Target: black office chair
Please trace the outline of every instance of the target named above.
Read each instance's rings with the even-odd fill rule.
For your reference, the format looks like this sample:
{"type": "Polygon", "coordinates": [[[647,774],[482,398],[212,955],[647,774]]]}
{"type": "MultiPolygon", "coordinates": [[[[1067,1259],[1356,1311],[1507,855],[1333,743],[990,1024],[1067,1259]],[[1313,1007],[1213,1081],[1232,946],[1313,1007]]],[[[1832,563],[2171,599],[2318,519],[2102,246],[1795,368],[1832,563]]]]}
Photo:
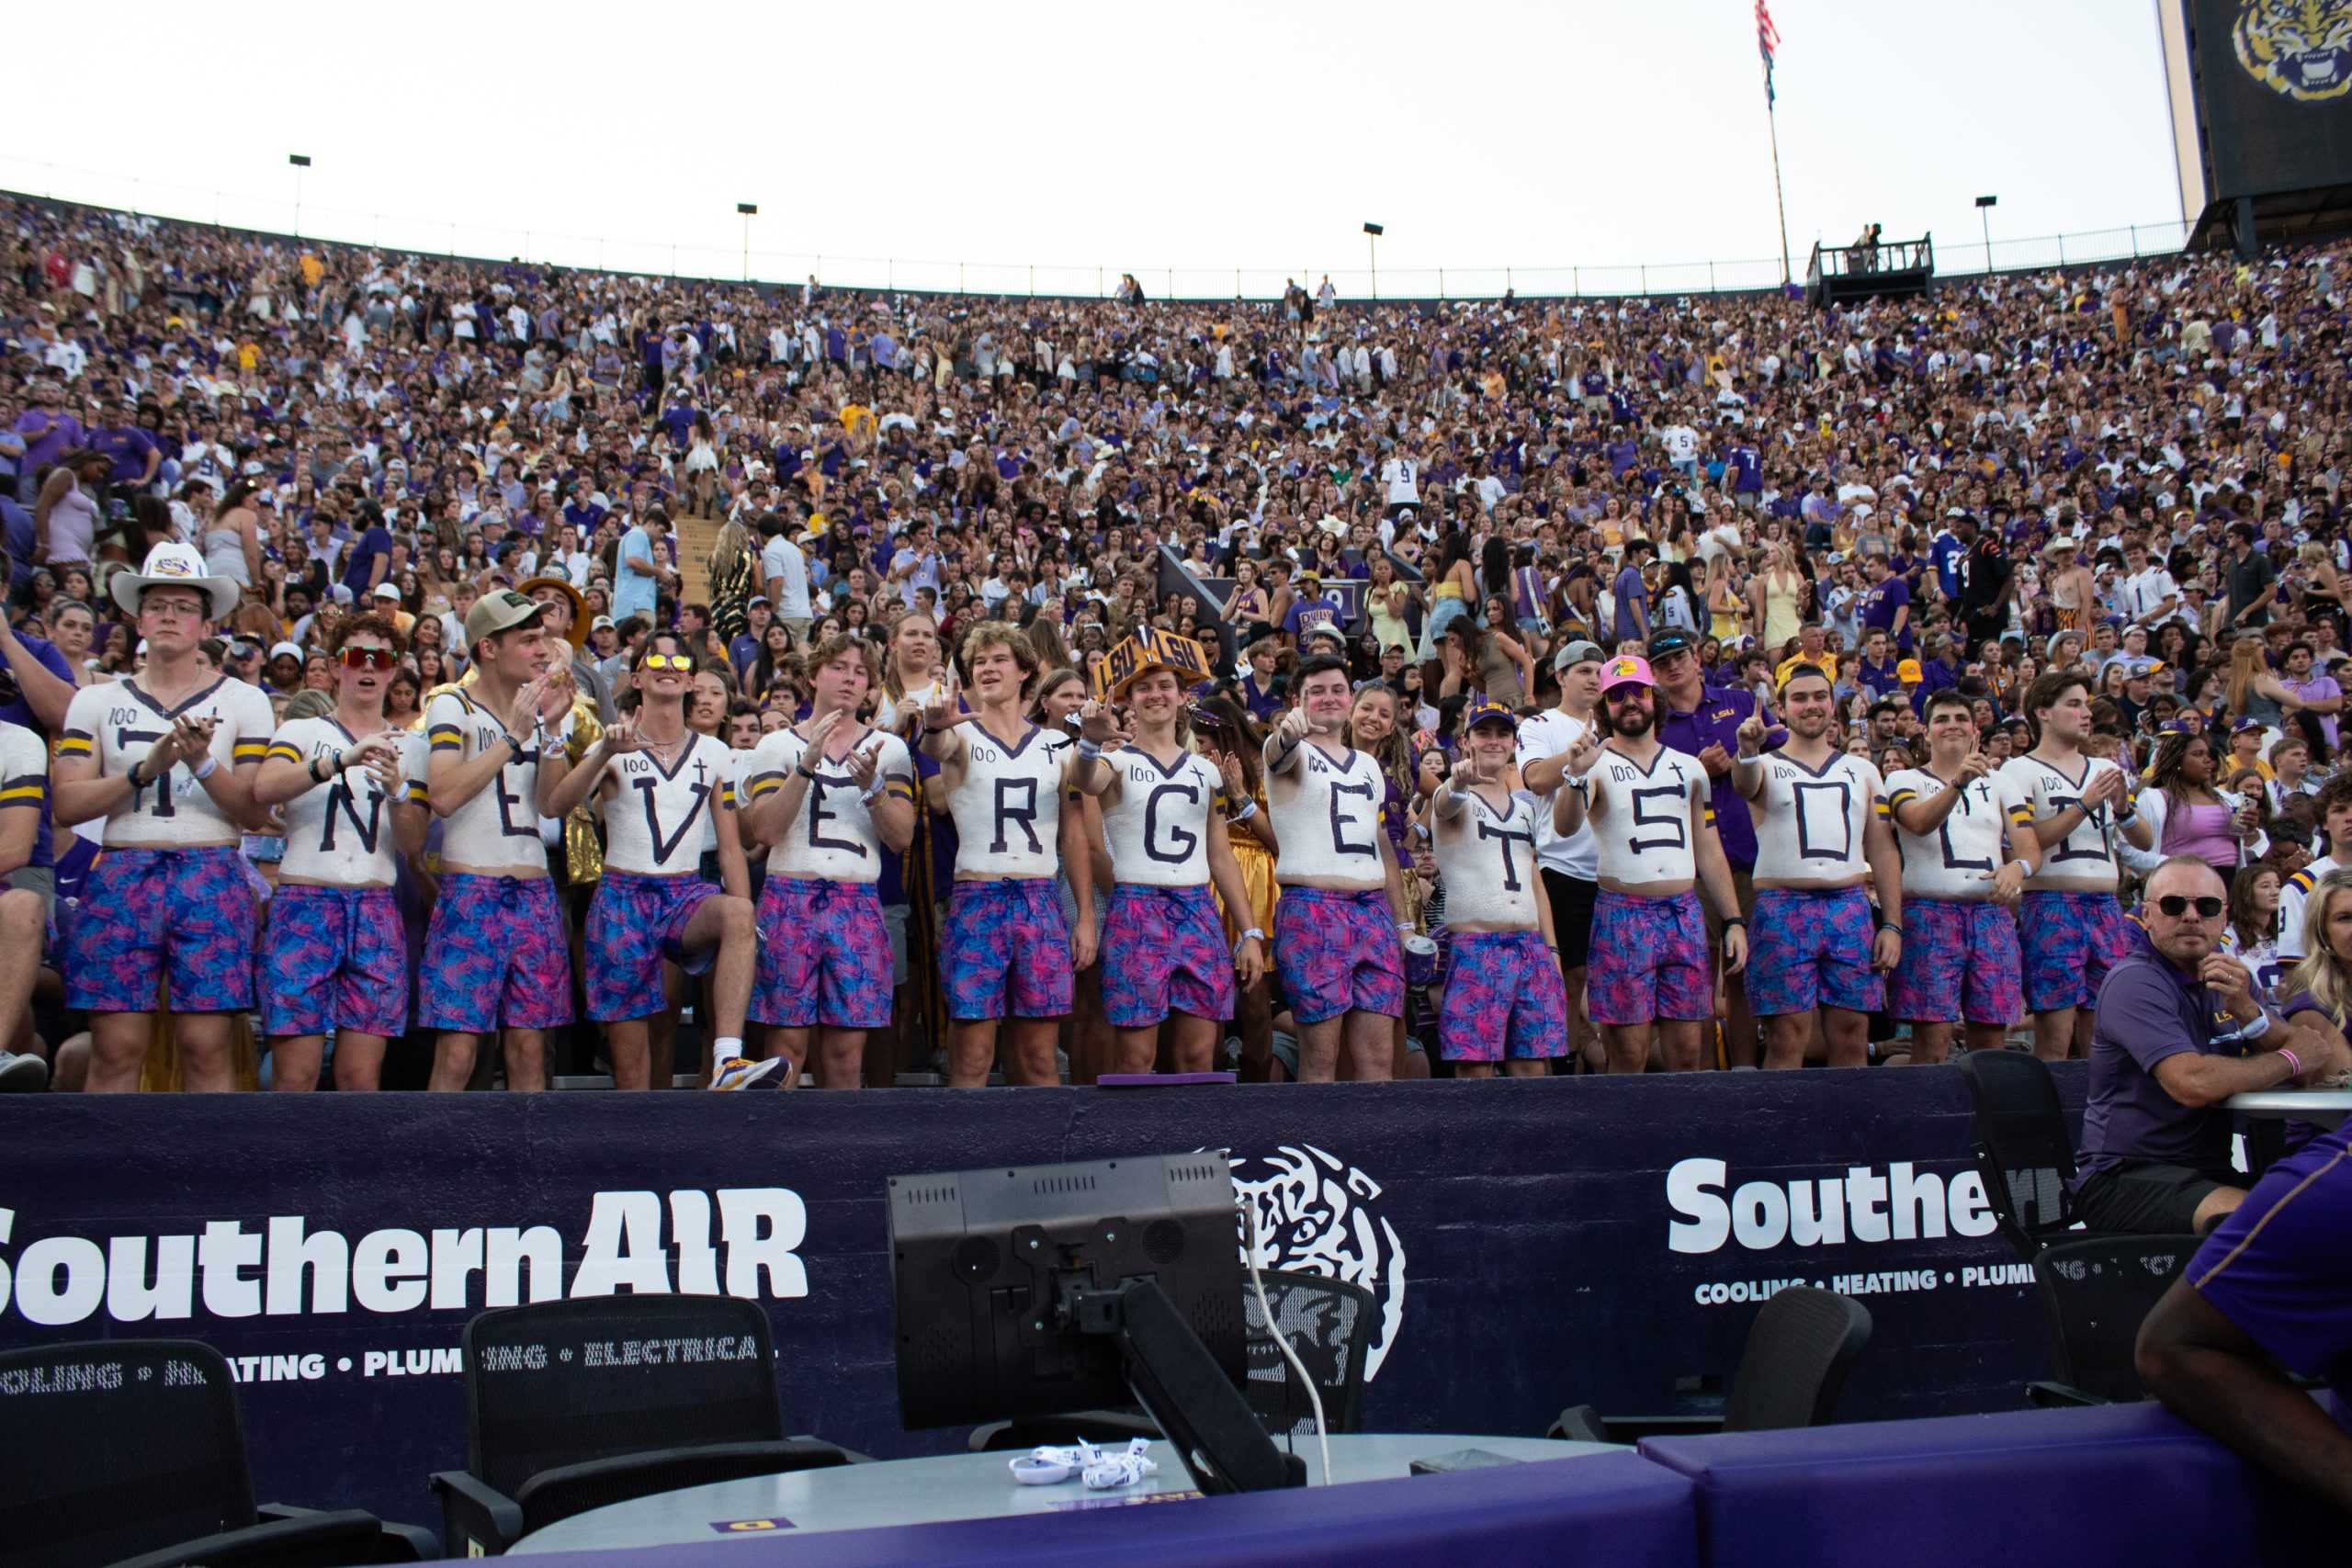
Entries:
{"type": "Polygon", "coordinates": [[[2032,1262],[2052,1241],[2079,1239],[2081,1233],[2066,1235],[2078,1220],[2071,1190],[2077,1171],[2070,1134],[2055,1081],[2046,1064],[2029,1052],[2000,1049],[1966,1052],[1957,1061],[1973,1106],[1973,1149],[1975,1165],[2002,1236],[2024,1261],[2032,1262]]]}
{"type": "Polygon", "coordinates": [[[2049,1332],[2053,1379],[2030,1382],[2027,1393],[2034,1404],[2049,1406],[2140,1401],[2147,1396],[2134,1365],[2134,1345],[2143,1319],[2196,1253],[2199,1238],[2186,1235],[2105,1235],[2053,1244],[2035,1259],[2036,1288],[2049,1332]]]}
{"type": "Polygon", "coordinates": [[[1589,1404],[1566,1408],[1546,1436],[1594,1442],[1631,1443],[1643,1437],[1781,1429],[1828,1424],[1850,1368],[1869,1343],[1873,1323],[1866,1308],[1853,1299],[1811,1287],[1794,1286],[1779,1291],[1763,1305],[1750,1329],[1722,1416],[1603,1416],[1589,1404]]]}
{"type": "Polygon", "coordinates": [[[8,1486],[0,1501],[0,1560],[16,1568],[173,1568],[199,1562],[210,1568],[324,1568],[436,1559],[439,1546],[430,1530],[385,1523],[359,1510],[318,1511],[254,1503],[233,1379],[224,1358],[207,1345],[188,1340],[115,1340],[56,1344],[0,1355],[0,1456],[5,1456],[8,1486]]]}
{"type": "Polygon", "coordinates": [[[2191,1235],[2146,1235],[2082,1230],[2072,1190],[2077,1170],[2062,1104],[2048,1066],[2026,1051],[1993,1050],[1966,1053],[1958,1063],[1973,1101],[1973,1157],[2000,1233],[2018,1255],[2032,1264],[2049,1337],[2054,1378],[2028,1384],[2028,1397],[2039,1404],[2135,1401],[2145,1396],[2132,1364],[2132,1348],[2142,1319],[2199,1245],[2191,1235]]]}
{"type": "MultiPolygon", "coordinates": [[[[1267,1301],[1282,1331],[1320,1393],[1326,1431],[1352,1432],[1359,1428],[1367,1352],[1378,1320],[1377,1298],[1361,1286],[1312,1273],[1272,1270],[1262,1274],[1267,1301]]],[[[1312,1403],[1267,1328],[1255,1292],[1245,1286],[1243,1296],[1248,1333],[1249,1381],[1245,1396],[1272,1435],[1308,1435],[1316,1426],[1312,1403]]]]}
{"type": "Polygon", "coordinates": [[[848,1463],[861,1457],[820,1439],[784,1437],[767,1315],[758,1303],[725,1296],[631,1295],[554,1301],[482,1313],[469,1322],[464,1335],[469,1469],[434,1474],[452,1552],[495,1556],[529,1532],[589,1509],[687,1486],[848,1463]]]}

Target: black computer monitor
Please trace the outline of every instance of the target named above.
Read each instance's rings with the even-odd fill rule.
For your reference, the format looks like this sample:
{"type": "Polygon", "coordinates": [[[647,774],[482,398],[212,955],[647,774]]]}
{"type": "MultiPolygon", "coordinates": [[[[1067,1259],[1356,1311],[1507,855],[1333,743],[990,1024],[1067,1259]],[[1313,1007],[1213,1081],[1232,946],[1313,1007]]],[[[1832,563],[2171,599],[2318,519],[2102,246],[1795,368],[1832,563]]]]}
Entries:
{"type": "Polygon", "coordinates": [[[1299,1485],[1303,1467],[1275,1447],[1242,1397],[1246,1337],[1238,1208],[1226,1154],[1215,1152],[894,1178],[888,1181],[899,1394],[904,1425],[915,1428],[1058,1414],[1136,1401],[1151,1413],[1204,1493],[1299,1485]]]}

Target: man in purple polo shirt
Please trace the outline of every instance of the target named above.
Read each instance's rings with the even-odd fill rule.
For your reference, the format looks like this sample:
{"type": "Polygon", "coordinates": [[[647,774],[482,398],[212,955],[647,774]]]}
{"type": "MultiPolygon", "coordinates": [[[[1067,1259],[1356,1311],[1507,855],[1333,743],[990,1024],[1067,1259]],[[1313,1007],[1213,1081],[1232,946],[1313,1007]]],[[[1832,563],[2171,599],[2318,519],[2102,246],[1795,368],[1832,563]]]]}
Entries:
{"type": "Polygon", "coordinates": [[[2340,1043],[2312,1049],[2311,1032],[2279,1024],[2253,995],[2245,964],[2216,949],[2226,912],[2226,889],[2218,873],[2198,856],[2174,855],[2149,877],[2142,925],[2132,927],[2132,950],[2107,974],[2097,998],[2076,1191],[2082,1218],[2094,1230],[2166,1234],[2207,1234],[2245,1201],[2248,1179],[2232,1168],[2230,1096],[2326,1077],[2346,1063],[2340,1043]]]}
{"type": "Polygon", "coordinates": [[[66,410],[63,386],[54,379],[43,379],[34,390],[35,405],[19,415],[13,428],[28,444],[19,466],[17,500],[29,506],[38,495],[42,473],[69,451],[82,446],[85,432],[80,420],[66,410]]]}
{"type": "Polygon", "coordinates": [[[137,423],[130,410],[118,400],[108,400],[102,407],[103,426],[89,433],[88,445],[92,450],[106,454],[113,462],[107,481],[109,486],[142,491],[153,482],[161,464],[162,452],[150,433],[137,423]]]}
{"type": "Polygon", "coordinates": [[[1864,591],[1861,621],[1865,629],[1883,630],[1900,651],[1908,654],[1914,647],[1909,589],[1904,579],[1894,573],[1890,557],[1873,551],[1866,556],[1866,570],[1871,584],[1864,591]]]}
{"type": "MultiPolygon", "coordinates": [[[[1661,632],[1648,642],[1650,667],[1657,682],[1658,733],[1662,744],[1697,758],[1707,770],[1718,835],[1730,869],[1743,919],[1753,912],[1753,872],[1758,845],[1747,802],[1738,793],[1731,778],[1739,727],[1758,709],[1755,694],[1739,687],[1709,687],[1690,634],[1676,629],[1661,632]]],[[[1728,1066],[1754,1066],[1758,1059],[1758,1032],[1741,976],[1725,975],[1725,1055],[1728,1066]]],[[[1707,911],[1711,947],[1720,950],[1724,927],[1710,905],[1707,911]]],[[[1764,749],[1777,750],[1787,739],[1788,730],[1774,725],[1768,732],[1764,749]]]]}

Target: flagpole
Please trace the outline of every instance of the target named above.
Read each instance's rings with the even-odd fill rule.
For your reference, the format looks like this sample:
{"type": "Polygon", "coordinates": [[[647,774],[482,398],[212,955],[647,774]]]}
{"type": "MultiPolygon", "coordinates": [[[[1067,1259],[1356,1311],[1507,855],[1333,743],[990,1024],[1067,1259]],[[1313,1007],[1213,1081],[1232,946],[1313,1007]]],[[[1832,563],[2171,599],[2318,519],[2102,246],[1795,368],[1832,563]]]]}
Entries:
{"type": "Polygon", "coordinates": [[[1771,82],[1771,62],[1768,57],[1763,64],[1768,96],[1768,132],[1770,143],[1783,265],[1783,288],[1792,282],[1780,160],[1778,152],[1776,103],[1771,82]]]}

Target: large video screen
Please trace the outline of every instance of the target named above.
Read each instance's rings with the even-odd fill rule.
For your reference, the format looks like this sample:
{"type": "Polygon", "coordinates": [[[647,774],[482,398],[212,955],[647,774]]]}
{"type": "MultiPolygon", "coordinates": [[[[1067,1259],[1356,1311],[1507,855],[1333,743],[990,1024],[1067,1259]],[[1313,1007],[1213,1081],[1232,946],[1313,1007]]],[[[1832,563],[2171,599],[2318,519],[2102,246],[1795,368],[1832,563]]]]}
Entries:
{"type": "Polygon", "coordinates": [[[2352,0],[2185,0],[2194,31],[2196,63],[2215,197],[2223,198],[2352,183],[2352,0]]]}

